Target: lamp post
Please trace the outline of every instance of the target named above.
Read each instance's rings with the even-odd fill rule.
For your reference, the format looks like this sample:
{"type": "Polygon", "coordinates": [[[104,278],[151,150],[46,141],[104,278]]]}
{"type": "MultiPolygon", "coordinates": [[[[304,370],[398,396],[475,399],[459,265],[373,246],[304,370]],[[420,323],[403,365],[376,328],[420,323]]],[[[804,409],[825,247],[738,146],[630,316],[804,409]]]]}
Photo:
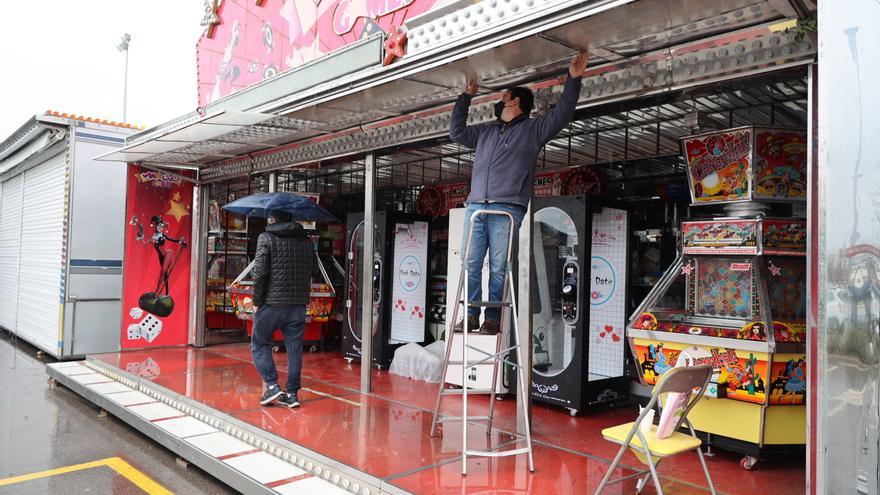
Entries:
{"type": "Polygon", "coordinates": [[[123,122],[127,122],[127,83],[128,61],[128,50],[131,37],[129,33],[123,34],[120,42],[117,46],[117,50],[125,53],[124,80],[123,111],[123,122]]]}

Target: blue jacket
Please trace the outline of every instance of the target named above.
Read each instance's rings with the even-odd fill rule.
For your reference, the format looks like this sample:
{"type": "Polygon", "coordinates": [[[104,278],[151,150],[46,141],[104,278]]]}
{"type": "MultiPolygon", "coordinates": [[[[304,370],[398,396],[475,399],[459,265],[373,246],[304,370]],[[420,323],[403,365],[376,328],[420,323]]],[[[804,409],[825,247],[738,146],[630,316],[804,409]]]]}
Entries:
{"type": "Polygon", "coordinates": [[[473,96],[465,94],[459,96],[453,109],[450,128],[450,137],[452,141],[476,150],[473,163],[470,190],[468,202],[503,202],[527,206],[533,191],[533,178],[538,156],[543,146],[564,128],[573,117],[581,86],[581,78],[569,78],[566,82],[562,95],[556,106],[541,117],[533,118],[521,116],[508,123],[498,121],[472,126],[467,126],[467,114],[473,96]]]}

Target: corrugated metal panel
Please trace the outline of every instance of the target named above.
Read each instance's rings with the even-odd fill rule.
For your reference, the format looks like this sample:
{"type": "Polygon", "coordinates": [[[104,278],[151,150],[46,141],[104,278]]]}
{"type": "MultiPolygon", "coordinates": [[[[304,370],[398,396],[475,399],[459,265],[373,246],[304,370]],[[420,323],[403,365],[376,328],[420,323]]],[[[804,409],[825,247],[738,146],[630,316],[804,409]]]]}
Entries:
{"type": "Polygon", "coordinates": [[[52,354],[57,354],[62,275],[62,254],[64,242],[66,154],[62,153],[44,163],[25,172],[22,220],[17,332],[23,338],[52,354]]]}
{"type": "Polygon", "coordinates": [[[0,198],[0,325],[11,331],[16,332],[16,321],[18,298],[19,244],[21,225],[23,176],[17,176],[2,183],[2,192],[0,198]]]}

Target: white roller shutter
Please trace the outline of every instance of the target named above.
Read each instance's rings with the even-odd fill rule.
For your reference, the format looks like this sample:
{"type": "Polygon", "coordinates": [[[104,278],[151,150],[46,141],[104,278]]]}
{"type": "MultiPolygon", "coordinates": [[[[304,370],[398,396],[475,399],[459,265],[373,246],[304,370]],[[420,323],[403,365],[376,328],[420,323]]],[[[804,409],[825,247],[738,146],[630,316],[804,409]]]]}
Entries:
{"type": "Polygon", "coordinates": [[[24,173],[23,211],[22,215],[17,332],[23,338],[52,354],[57,354],[59,338],[60,312],[63,290],[62,285],[65,212],[65,184],[66,154],[62,153],[24,173]]]}
{"type": "Polygon", "coordinates": [[[16,333],[16,323],[18,299],[18,276],[22,207],[22,196],[23,176],[19,175],[7,180],[2,183],[2,192],[0,192],[0,326],[16,333]]]}

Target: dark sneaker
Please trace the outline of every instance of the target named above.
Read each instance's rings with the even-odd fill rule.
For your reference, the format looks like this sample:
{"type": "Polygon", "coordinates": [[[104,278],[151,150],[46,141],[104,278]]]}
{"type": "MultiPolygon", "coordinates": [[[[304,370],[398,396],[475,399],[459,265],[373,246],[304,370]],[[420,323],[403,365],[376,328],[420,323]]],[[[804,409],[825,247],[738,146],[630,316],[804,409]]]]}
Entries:
{"type": "MultiPolygon", "coordinates": [[[[479,325],[479,318],[476,316],[468,316],[468,327],[469,331],[474,332],[479,325]]],[[[464,322],[465,321],[461,320],[454,326],[453,331],[455,333],[462,333],[463,331],[464,322]]]]}
{"type": "Polygon", "coordinates": [[[285,406],[289,408],[296,408],[300,406],[300,403],[297,398],[297,394],[284,394],[284,396],[278,399],[278,404],[285,406]]]}
{"type": "Polygon", "coordinates": [[[269,387],[267,387],[265,391],[260,400],[260,404],[264,406],[270,404],[281,397],[286,394],[280,389],[280,387],[276,384],[269,387]]]}
{"type": "Polygon", "coordinates": [[[498,334],[500,329],[500,325],[498,321],[490,319],[486,319],[483,323],[479,330],[479,333],[485,335],[494,335],[498,334]]]}

